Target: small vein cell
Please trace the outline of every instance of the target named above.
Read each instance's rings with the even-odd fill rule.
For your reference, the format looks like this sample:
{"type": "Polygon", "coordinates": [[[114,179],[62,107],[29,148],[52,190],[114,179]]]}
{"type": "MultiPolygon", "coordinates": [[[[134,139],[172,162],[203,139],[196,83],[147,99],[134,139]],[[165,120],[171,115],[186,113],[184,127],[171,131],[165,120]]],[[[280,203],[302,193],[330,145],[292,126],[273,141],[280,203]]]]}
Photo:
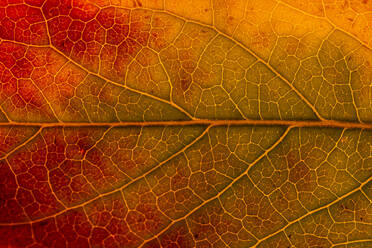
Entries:
{"type": "Polygon", "coordinates": [[[0,38],[7,40],[20,42],[25,44],[44,45],[48,44],[49,40],[47,30],[46,23],[41,10],[36,2],[30,1],[25,1],[28,3],[22,3],[22,1],[15,1],[15,4],[9,5],[5,4],[5,7],[2,3],[0,6],[0,38]]]}

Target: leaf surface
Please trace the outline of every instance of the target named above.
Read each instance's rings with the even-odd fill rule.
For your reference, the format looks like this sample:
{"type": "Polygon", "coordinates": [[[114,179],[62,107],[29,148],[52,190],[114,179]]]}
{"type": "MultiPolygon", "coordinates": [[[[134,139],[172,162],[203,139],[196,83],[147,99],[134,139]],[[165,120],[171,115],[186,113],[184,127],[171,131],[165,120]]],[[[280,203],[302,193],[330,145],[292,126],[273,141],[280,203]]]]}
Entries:
{"type": "Polygon", "coordinates": [[[123,1],[94,0],[5,0],[0,3],[0,246],[9,247],[310,247],[368,247],[372,245],[372,204],[372,81],[371,18],[372,3],[368,1],[292,1],[194,0],[170,1],[147,0],[123,1]]]}

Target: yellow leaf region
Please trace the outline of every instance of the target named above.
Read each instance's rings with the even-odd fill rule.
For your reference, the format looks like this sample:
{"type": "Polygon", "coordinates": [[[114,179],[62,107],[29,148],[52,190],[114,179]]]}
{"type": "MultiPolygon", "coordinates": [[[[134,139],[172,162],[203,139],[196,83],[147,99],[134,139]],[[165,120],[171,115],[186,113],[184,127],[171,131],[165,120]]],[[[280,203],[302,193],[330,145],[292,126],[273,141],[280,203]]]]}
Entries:
{"type": "Polygon", "coordinates": [[[372,1],[366,0],[177,0],[0,0],[0,247],[38,248],[44,247],[171,248],[216,247],[299,248],[372,248],[372,1]]]}

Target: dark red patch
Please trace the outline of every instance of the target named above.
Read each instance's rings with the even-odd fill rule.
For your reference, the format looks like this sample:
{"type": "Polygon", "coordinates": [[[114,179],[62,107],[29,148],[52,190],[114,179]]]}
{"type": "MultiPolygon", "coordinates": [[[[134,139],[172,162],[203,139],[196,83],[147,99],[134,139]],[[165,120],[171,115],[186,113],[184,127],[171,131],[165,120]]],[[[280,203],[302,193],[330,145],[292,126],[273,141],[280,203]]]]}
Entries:
{"type": "Polygon", "coordinates": [[[141,247],[143,248],[161,248],[160,244],[158,240],[159,239],[155,239],[153,240],[152,240],[146,243],[141,247]]]}
{"type": "Polygon", "coordinates": [[[0,226],[0,247],[12,247],[10,248],[28,247],[34,243],[33,236],[31,228],[31,225],[27,224],[23,225],[9,226],[0,226]]]}
{"type": "Polygon", "coordinates": [[[92,230],[93,228],[82,208],[78,208],[76,209],[70,210],[63,214],[56,217],[56,226],[58,227],[58,231],[62,234],[64,238],[67,242],[69,247],[89,247],[89,238],[92,234],[92,230]]]}
{"type": "MultiPolygon", "coordinates": [[[[46,24],[41,11],[37,8],[32,7],[28,5],[22,3],[17,5],[12,5],[0,7],[0,38],[16,41],[29,44],[35,44],[39,45],[44,44],[48,44],[48,37],[46,29],[46,24]]],[[[30,4],[37,6],[39,3],[35,2],[30,4]]]]}
{"type": "MultiPolygon", "coordinates": [[[[107,7],[109,8],[105,8],[101,9],[96,18],[101,25],[106,29],[111,28],[114,24],[116,22],[115,19],[117,19],[115,12],[118,11],[120,12],[120,10],[113,7],[107,7]]],[[[121,21],[124,23],[129,23],[129,11],[125,11],[127,12],[128,20],[121,21]]]]}
{"type": "Polygon", "coordinates": [[[287,164],[289,169],[292,169],[300,160],[300,156],[298,150],[293,150],[289,152],[286,156],[287,164]]]}
{"type": "Polygon", "coordinates": [[[190,87],[191,83],[191,79],[189,78],[185,79],[182,79],[180,80],[181,88],[184,92],[185,91],[190,87]]]}
{"type": "Polygon", "coordinates": [[[136,0],[137,2],[138,7],[142,7],[143,5],[142,6],[141,0],[136,0]]]}
{"type": "MultiPolygon", "coordinates": [[[[15,198],[30,219],[36,219],[51,215],[63,209],[63,207],[54,196],[50,187],[47,174],[47,170],[45,166],[47,155],[47,147],[43,138],[39,135],[32,141],[17,151],[9,157],[9,162],[16,176],[18,184],[17,187],[17,193],[15,198]]],[[[28,220],[26,218],[18,216],[10,216],[15,222],[28,220]]]]}
{"type": "Polygon", "coordinates": [[[57,16],[68,15],[70,12],[72,8],[72,1],[70,0],[47,0],[44,4],[42,10],[44,14],[47,19],[51,19],[53,17],[57,16]]]}
{"type": "Polygon", "coordinates": [[[35,241],[38,243],[48,247],[66,247],[66,241],[62,234],[63,233],[60,233],[56,225],[54,217],[50,219],[40,222],[34,223],[32,226],[35,241]]]}
{"type": "Polygon", "coordinates": [[[18,201],[14,200],[16,195],[18,186],[15,179],[15,176],[8,165],[5,160],[1,160],[0,163],[0,223],[10,223],[18,219],[25,219],[27,218],[24,213],[23,210],[18,201]]]}
{"type": "Polygon", "coordinates": [[[41,7],[42,5],[45,1],[46,0],[25,0],[25,4],[26,3],[33,6],[41,7]]]}
{"type": "Polygon", "coordinates": [[[297,182],[305,177],[305,175],[307,175],[310,170],[309,169],[304,162],[300,162],[291,169],[290,170],[289,177],[289,181],[294,183],[298,183],[297,182]]]}
{"type": "Polygon", "coordinates": [[[121,8],[104,8],[100,10],[94,5],[86,1],[78,1],[71,3],[70,1],[48,0],[43,7],[43,11],[47,19],[52,42],[55,47],[68,56],[82,65],[90,71],[97,72],[101,64],[101,73],[105,76],[113,80],[123,80],[127,67],[141,49],[143,47],[148,45],[151,31],[151,20],[152,12],[145,10],[138,10],[130,12],[130,10],[121,8]],[[110,47],[114,45],[117,47],[110,47]]]}

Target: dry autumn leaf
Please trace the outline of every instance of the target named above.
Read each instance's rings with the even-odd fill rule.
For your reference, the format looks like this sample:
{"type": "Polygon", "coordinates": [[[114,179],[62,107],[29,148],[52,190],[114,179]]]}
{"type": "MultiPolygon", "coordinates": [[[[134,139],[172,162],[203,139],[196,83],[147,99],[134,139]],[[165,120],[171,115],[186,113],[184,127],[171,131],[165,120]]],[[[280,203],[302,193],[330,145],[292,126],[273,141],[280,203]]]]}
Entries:
{"type": "Polygon", "coordinates": [[[315,247],[359,248],[372,246],[372,1],[363,0],[113,0],[0,0],[0,247],[142,247],[146,248],[167,247],[189,248],[194,247],[315,247]]]}

